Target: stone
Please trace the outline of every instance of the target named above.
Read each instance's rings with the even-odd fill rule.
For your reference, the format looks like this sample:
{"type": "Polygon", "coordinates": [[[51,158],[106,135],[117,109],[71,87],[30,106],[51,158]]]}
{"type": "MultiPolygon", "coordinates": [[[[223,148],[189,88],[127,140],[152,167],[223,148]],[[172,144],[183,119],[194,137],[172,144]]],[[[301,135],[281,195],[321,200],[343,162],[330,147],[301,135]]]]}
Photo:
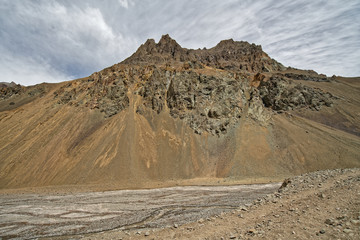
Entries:
{"type": "Polygon", "coordinates": [[[325,194],[321,193],[318,195],[318,196],[323,199],[325,198],[325,194]]]}
{"type": "Polygon", "coordinates": [[[243,211],[248,211],[246,207],[241,207],[240,209],[243,211]]]}
{"type": "Polygon", "coordinates": [[[353,220],[349,221],[353,224],[357,225],[360,224],[360,220],[351,219],[353,220]]]}
{"type": "Polygon", "coordinates": [[[330,225],[334,225],[334,220],[332,219],[326,219],[325,222],[325,224],[330,225]]]}

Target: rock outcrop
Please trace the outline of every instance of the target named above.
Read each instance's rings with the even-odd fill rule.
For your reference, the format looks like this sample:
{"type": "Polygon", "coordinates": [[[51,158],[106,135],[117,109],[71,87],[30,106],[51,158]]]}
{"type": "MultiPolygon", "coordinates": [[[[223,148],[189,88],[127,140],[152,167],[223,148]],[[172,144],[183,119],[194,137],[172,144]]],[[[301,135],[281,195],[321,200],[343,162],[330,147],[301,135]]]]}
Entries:
{"type": "Polygon", "coordinates": [[[261,82],[258,88],[260,96],[265,106],[271,108],[276,111],[284,111],[307,107],[314,110],[319,110],[323,106],[332,107],[333,102],[336,98],[330,93],[326,93],[318,89],[313,88],[302,85],[303,84],[296,83],[292,80],[287,80],[281,77],[275,76],[270,78],[270,80],[261,82]]]}
{"type": "Polygon", "coordinates": [[[264,52],[262,50],[261,46],[242,41],[238,42],[231,39],[222,41],[214,47],[210,49],[195,50],[183,48],[174,40],[169,37],[169,35],[164,35],[157,44],[152,38],[148,40],[129,58],[122,62],[126,64],[172,64],[175,62],[187,62],[200,63],[204,65],[219,69],[227,70],[251,72],[263,72],[278,71],[286,69],[283,65],[272,59],[264,52]]]}
{"type": "Polygon", "coordinates": [[[269,112],[266,108],[281,111],[307,107],[318,110],[323,106],[331,107],[333,99],[331,94],[325,93],[320,90],[294,83],[295,80],[327,81],[326,76],[321,76],[314,72],[305,72],[301,74],[288,73],[276,74],[286,68],[263,52],[261,46],[244,42],[236,42],[231,39],[222,41],[211,49],[195,50],[182,48],[179,44],[168,35],[164,35],[157,44],[153,39],[147,40],[133,55],[121,63],[94,74],[79,83],[69,83],[54,93],[59,104],[67,104],[77,106],[84,106],[104,112],[105,117],[111,117],[129,106],[129,99],[126,93],[130,90],[142,97],[142,104],[137,106],[137,113],[142,114],[147,107],[159,114],[167,108],[171,116],[182,120],[198,134],[205,132],[215,135],[226,134],[228,128],[235,125],[241,117],[249,116],[263,123],[269,119],[269,112]],[[275,74],[269,79],[265,79],[264,74],[275,74]],[[259,82],[254,86],[254,79],[259,82]]]}

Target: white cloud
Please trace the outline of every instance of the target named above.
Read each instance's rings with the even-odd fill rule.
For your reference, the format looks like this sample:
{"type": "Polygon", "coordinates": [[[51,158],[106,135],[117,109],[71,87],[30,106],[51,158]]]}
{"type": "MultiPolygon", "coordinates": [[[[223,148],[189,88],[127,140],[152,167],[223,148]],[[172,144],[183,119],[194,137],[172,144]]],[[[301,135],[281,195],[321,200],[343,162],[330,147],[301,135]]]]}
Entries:
{"type": "Polygon", "coordinates": [[[52,72],[55,74],[61,74],[60,78],[54,77],[48,81],[56,81],[64,76],[74,76],[81,77],[92,73],[122,60],[130,46],[137,44],[136,42],[124,36],[119,32],[115,32],[112,27],[105,22],[102,12],[97,8],[87,6],[82,8],[77,6],[66,6],[55,1],[46,1],[39,5],[33,2],[27,2],[16,5],[20,2],[15,2],[15,4],[7,6],[7,10],[12,10],[8,15],[9,18],[3,17],[5,24],[4,30],[0,33],[2,46],[6,51],[3,50],[0,58],[0,62],[7,62],[7,63],[0,74],[0,78],[10,78],[11,81],[21,78],[22,72],[32,69],[42,72],[32,74],[34,80],[39,73],[39,81],[41,81],[52,72]],[[23,69],[19,68],[17,72],[13,71],[14,67],[9,66],[9,58],[14,64],[25,60],[26,64],[33,66],[33,68],[23,69]]]}
{"type": "Polygon", "coordinates": [[[76,1],[68,0],[26,1],[16,0],[8,1],[0,0],[0,61],[1,67],[0,78],[23,79],[33,69],[39,73],[32,73],[34,80],[39,74],[39,82],[49,78],[51,82],[72,76],[82,77],[118,62],[131,55],[139,45],[149,38],[159,39],[162,34],[168,33],[184,47],[191,48],[213,47],[221,40],[231,38],[235,40],[243,40],[262,45],[264,50],[272,57],[286,65],[313,70],[330,75],[360,75],[360,29],[357,24],[360,20],[360,2],[356,0],[348,0],[345,4],[339,1],[287,0],[281,1],[273,0],[245,1],[231,0],[213,1],[201,0],[193,1],[187,0],[179,1],[157,0],[110,0],[102,2],[96,0],[76,1]],[[16,68],[15,64],[28,65],[28,69],[16,68]]]}
{"type": "Polygon", "coordinates": [[[34,59],[30,57],[14,56],[5,49],[0,48],[0,50],[3,55],[0,59],[0,82],[14,82],[26,86],[33,85],[44,82],[52,83],[70,80],[74,78],[73,76],[69,76],[55,69],[45,61],[41,59],[34,59]]]}
{"type": "Polygon", "coordinates": [[[117,1],[121,4],[119,5],[127,9],[128,9],[130,4],[130,6],[134,6],[135,4],[133,1],[129,0],[119,0],[117,1]]]}

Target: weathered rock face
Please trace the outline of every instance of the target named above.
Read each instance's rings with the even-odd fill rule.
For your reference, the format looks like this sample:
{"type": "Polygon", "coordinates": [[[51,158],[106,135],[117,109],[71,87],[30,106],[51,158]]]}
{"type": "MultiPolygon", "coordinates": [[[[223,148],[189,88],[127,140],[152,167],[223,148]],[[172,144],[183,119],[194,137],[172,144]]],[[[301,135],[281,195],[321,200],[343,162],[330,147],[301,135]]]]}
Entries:
{"type": "Polygon", "coordinates": [[[159,114],[167,108],[172,117],[181,119],[198,134],[205,132],[215,135],[226,134],[228,128],[237,123],[241,117],[250,117],[263,123],[269,119],[269,108],[276,111],[310,107],[309,108],[318,110],[324,105],[330,107],[334,98],[329,94],[324,93],[320,90],[294,83],[297,80],[325,81],[328,79],[312,71],[303,74],[285,73],[274,74],[286,68],[262,51],[261,47],[247,42],[236,42],[231,39],[222,41],[213,48],[200,50],[185,49],[165,34],[158,43],[151,39],[146,41],[132,56],[121,63],[94,74],[84,80],[70,83],[64,86],[54,93],[59,104],[67,104],[77,106],[84,106],[104,112],[105,117],[111,117],[129,106],[128,90],[142,97],[142,104],[137,106],[136,112],[141,115],[147,107],[159,114]],[[269,80],[262,73],[273,75],[269,80]]]}
{"type": "MultiPolygon", "coordinates": [[[[54,98],[57,104],[98,109],[108,118],[120,112],[129,106],[128,92],[133,92],[142,98],[141,104],[137,106],[136,112],[142,115],[145,107],[159,113],[167,109],[172,117],[181,119],[198,134],[205,132],[215,135],[226,134],[229,127],[237,123],[241,117],[250,117],[263,123],[269,119],[269,109],[280,111],[302,108],[308,108],[318,110],[323,106],[331,107],[334,98],[331,94],[325,93],[318,89],[307,87],[295,82],[299,80],[307,80],[319,82],[328,81],[328,78],[313,71],[305,71],[300,73],[282,72],[285,68],[262,51],[261,46],[244,42],[236,42],[231,39],[222,41],[212,49],[194,50],[182,48],[178,43],[165,34],[158,43],[151,39],[146,41],[134,54],[123,62],[103,70],[81,80],[69,82],[54,92],[54,98]]],[[[0,89],[2,99],[21,94],[26,91],[19,84],[11,87],[4,87],[0,89]]],[[[30,95],[43,93],[44,89],[34,88],[25,92],[30,95]]]]}
{"type": "Polygon", "coordinates": [[[46,90],[44,85],[39,85],[28,87],[21,86],[20,84],[16,84],[12,82],[13,83],[1,83],[0,86],[0,101],[4,101],[2,102],[9,106],[4,106],[0,107],[0,111],[2,110],[11,109],[15,107],[18,107],[30,101],[31,101],[37,97],[42,96],[45,94],[46,90]]]}
{"type": "Polygon", "coordinates": [[[9,86],[5,84],[1,84],[0,87],[0,99],[3,100],[9,98],[14,95],[19,94],[23,91],[23,88],[19,85],[9,86]]]}
{"type": "Polygon", "coordinates": [[[197,62],[207,66],[219,69],[236,71],[257,72],[262,72],[279,71],[285,69],[283,65],[272,59],[264,52],[262,50],[261,46],[242,41],[240,42],[233,41],[232,39],[222,41],[217,45],[210,49],[197,50],[182,48],[175,40],[171,39],[168,35],[164,35],[157,45],[153,39],[147,40],[145,44],[141,45],[139,49],[130,57],[123,62],[127,64],[161,64],[179,62],[197,62]]]}
{"type": "Polygon", "coordinates": [[[275,76],[271,77],[269,81],[262,81],[258,87],[260,96],[265,106],[277,111],[284,111],[307,107],[314,110],[319,110],[323,106],[332,107],[333,102],[336,98],[329,93],[326,93],[318,89],[311,88],[298,83],[296,83],[292,80],[287,80],[281,77],[275,76]]]}
{"type": "Polygon", "coordinates": [[[127,96],[128,86],[130,83],[131,77],[129,80],[129,72],[120,70],[117,71],[113,68],[109,68],[99,73],[95,73],[82,81],[76,82],[70,82],[58,90],[54,92],[54,97],[57,101],[58,104],[65,104],[72,105],[76,107],[83,106],[93,109],[98,109],[105,114],[105,117],[111,117],[129,106],[129,100],[127,96]]]}
{"type": "Polygon", "coordinates": [[[171,116],[185,121],[195,132],[200,134],[205,131],[217,135],[222,133],[226,133],[226,129],[240,118],[247,101],[244,91],[247,91],[247,81],[239,76],[228,73],[219,73],[216,75],[210,75],[191,69],[182,72],[176,71],[171,71],[164,69],[154,68],[150,77],[141,83],[136,91],[144,99],[143,104],[138,107],[137,111],[141,114],[143,107],[148,107],[159,113],[166,107],[168,108],[171,116]]]}
{"type": "Polygon", "coordinates": [[[286,73],[283,75],[287,78],[293,79],[296,80],[303,80],[307,81],[322,82],[330,82],[329,78],[328,78],[324,75],[321,74],[319,75],[315,73],[316,74],[302,74],[290,73],[286,73]]]}

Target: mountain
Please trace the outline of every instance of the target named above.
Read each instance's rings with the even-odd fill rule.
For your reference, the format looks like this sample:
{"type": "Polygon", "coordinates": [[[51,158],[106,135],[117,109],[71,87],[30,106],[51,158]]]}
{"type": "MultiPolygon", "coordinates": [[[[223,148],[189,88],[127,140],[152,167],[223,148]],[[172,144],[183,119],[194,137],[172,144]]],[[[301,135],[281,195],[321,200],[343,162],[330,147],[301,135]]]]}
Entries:
{"type": "Polygon", "coordinates": [[[168,35],[164,35],[158,43],[151,39],[146,41],[133,55],[121,62],[85,78],[56,84],[41,84],[29,87],[17,85],[0,85],[0,188],[79,185],[96,186],[101,189],[136,188],[163,186],[179,184],[215,184],[225,182],[262,182],[279,180],[285,177],[320,169],[355,167],[360,167],[360,93],[360,78],[328,77],[311,70],[303,70],[286,67],[268,56],[258,45],[230,40],[223,40],[213,48],[196,50],[183,48],[168,35]]]}

